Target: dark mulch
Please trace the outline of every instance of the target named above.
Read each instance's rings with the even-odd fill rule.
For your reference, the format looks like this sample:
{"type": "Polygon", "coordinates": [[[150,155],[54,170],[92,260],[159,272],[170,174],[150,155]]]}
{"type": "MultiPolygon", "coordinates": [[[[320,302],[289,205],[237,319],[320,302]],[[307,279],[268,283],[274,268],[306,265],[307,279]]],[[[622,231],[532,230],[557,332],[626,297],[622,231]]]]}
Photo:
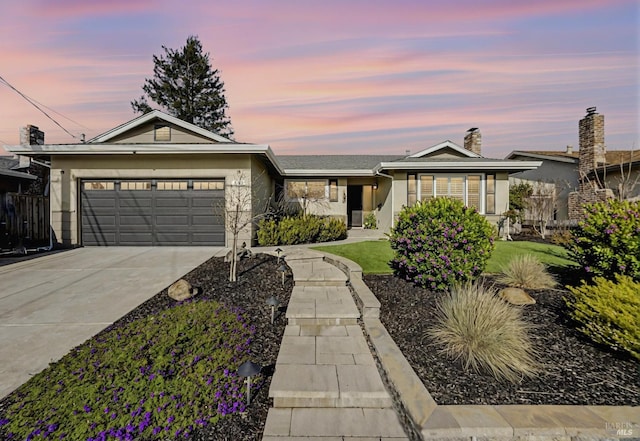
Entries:
{"type": "Polygon", "coordinates": [[[381,303],[381,320],[434,399],[439,404],[562,404],[585,405],[640,405],[640,364],[629,357],[612,352],[587,340],[574,327],[567,316],[566,307],[561,297],[570,293],[554,290],[529,292],[537,303],[523,307],[523,317],[536,325],[536,329],[530,334],[534,343],[540,351],[544,369],[536,378],[522,380],[518,385],[496,380],[490,375],[464,371],[460,362],[455,362],[440,353],[438,344],[425,335],[434,318],[435,304],[438,294],[420,288],[393,276],[375,276],[367,275],[365,281],[381,303]]]}
{"type": "MultiPolygon", "coordinates": [[[[241,307],[250,324],[254,325],[256,330],[251,347],[252,356],[251,360],[263,366],[263,381],[257,386],[252,384],[252,399],[248,410],[243,414],[234,414],[223,418],[214,425],[206,427],[192,437],[196,441],[213,440],[217,441],[232,440],[261,440],[270,402],[268,391],[285,326],[284,310],[289,300],[293,285],[292,279],[288,277],[283,288],[281,274],[276,270],[280,265],[275,257],[258,253],[254,258],[242,260],[238,264],[238,282],[228,283],[229,264],[224,262],[222,258],[212,258],[183,277],[201,291],[196,299],[213,299],[231,307],[241,307]],[[266,304],[266,299],[273,295],[277,297],[283,305],[277,313],[275,323],[271,324],[270,308],[266,304]]],[[[151,315],[175,305],[175,301],[168,297],[165,289],[117,321],[111,326],[118,326],[146,316],[151,315]]],[[[0,401],[0,414],[15,398],[13,393],[0,401]]]]}

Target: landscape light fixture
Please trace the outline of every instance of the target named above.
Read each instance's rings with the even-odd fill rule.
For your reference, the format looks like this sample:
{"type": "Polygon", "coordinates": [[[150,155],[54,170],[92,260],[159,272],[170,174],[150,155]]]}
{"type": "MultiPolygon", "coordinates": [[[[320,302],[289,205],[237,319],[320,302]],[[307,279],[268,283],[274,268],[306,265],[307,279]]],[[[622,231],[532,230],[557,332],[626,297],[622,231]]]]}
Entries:
{"type": "Polygon", "coordinates": [[[284,251],[279,247],[275,249],[276,254],[277,252],[278,263],[280,263],[280,258],[281,258],[280,254],[284,251]]]}
{"type": "Polygon", "coordinates": [[[279,306],[281,302],[274,296],[270,296],[266,301],[267,302],[265,303],[271,307],[271,323],[273,326],[275,313],[275,308],[279,306]]]}
{"type": "Polygon", "coordinates": [[[287,267],[283,264],[279,266],[277,270],[282,274],[282,286],[284,290],[285,281],[285,277],[287,269],[287,267]]]}
{"type": "Polygon", "coordinates": [[[251,377],[256,375],[261,372],[262,366],[253,362],[249,360],[239,366],[237,372],[240,377],[247,378],[247,406],[249,406],[251,397],[251,377]]]}

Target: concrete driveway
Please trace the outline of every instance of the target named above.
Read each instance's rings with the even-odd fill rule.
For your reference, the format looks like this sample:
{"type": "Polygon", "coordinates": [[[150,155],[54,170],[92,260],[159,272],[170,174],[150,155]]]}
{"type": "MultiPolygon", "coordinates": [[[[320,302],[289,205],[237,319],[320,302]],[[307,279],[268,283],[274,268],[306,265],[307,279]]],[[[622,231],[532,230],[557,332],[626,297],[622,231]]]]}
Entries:
{"type": "Polygon", "coordinates": [[[86,340],[211,257],[224,255],[224,249],[219,247],[121,247],[103,248],[89,247],[64,252],[6,266],[0,268],[0,397],[4,397],[35,374],[47,367],[49,363],[59,359],[73,348],[86,340]]]}

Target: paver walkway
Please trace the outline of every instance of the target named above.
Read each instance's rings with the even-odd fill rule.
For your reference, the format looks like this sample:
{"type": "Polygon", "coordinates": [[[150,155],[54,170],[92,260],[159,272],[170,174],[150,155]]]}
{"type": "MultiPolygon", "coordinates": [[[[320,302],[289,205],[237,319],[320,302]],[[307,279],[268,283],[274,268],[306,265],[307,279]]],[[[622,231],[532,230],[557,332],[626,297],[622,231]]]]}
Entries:
{"type": "Polygon", "coordinates": [[[269,393],[275,406],[269,410],[262,441],[300,441],[304,440],[333,441],[357,440],[362,441],[399,441],[408,439],[392,406],[392,399],[384,386],[358,321],[360,315],[348,287],[346,275],[336,267],[323,261],[322,256],[312,251],[297,249],[286,256],[287,263],[292,270],[295,284],[286,313],[287,323],[269,393]]]}

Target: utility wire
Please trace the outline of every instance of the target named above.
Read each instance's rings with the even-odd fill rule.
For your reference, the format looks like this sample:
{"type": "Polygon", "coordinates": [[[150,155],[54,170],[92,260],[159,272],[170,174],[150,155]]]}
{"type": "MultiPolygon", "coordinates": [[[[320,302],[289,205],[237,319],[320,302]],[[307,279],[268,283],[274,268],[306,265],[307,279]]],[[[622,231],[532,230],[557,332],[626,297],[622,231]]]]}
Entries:
{"type": "Polygon", "coordinates": [[[77,139],[77,137],[70,132],[65,128],[46,112],[34,101],[17,89],[1,76],[0,77],[0,82],[4,84],[13,90],[17,93],[42,113],[49,119],[59,127],[73,138],[77,139]]]}

